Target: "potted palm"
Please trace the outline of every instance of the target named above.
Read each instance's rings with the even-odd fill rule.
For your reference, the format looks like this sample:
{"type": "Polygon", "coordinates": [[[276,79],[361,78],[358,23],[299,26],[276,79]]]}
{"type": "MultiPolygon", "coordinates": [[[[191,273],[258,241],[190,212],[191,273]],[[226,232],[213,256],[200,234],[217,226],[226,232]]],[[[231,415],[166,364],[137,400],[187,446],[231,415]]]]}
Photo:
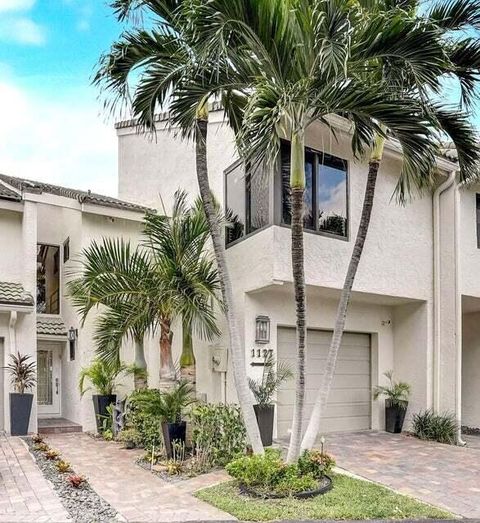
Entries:
{"type": "Polygon", "coordinates": [[[93,388],[96,393],[92,395],[97,429],[98,432],[102,432],[102,420],[109,415],[108,408],[111,404],[115,404],[117,397],[115,393],[116,381],[120,374],[128,370],[126,366],[122,364],[116,365],[108,364],[97,358],[93,360],[89,367],[82,368],[79,378],[79,387],[81,396],[93,388]],[[85,387],[85,380],[90,381],[91,387],[85,387]]]}
{"type": "Polygon", "coordinates": [[[14,392],[10,393],[10,431],[12,436],[27,435],[33,400],[33,394],[25,392],[34,388],[37,378],[35,361],[28,361],[33,357],[28,355],[21,355],[18,351],[17,354],[10,354],[10,362],[6,368],[11,377],[11,383],[14,388],[14,392]]]}
{"type": "Polygon", "coordinates": [[[402,431],[405,417],[408,406],[408,401],[411,390],[410,384],[403,382],[396,382],[393,378],[393,371],[391,370],[384,373],[384,375],[389,381],[389,385],[385,386],[377,386],[374,391],[374,398],[377,399],[381,396],[385,396],[385,431],[392,433],[401,433],[402,431]]]}
{"type": "Polygon", "coordinates": [[[274,417],[274,409],[273,396],[278,389],[281,383],[293,377],[290,367],[283,363],[276,364],[275,360],[272,354],[268,352],[264,359],[262,377],[259,381],[249,378],[249,387],[255,397],[256,403],[254,406],[255,413],[257,420],[263,445],[268,446],[272,445],[274,417]]]}
{"type": "Polygon", "coordinates": [[[167,458],[170,459],[173,457],[173,446],[176,444],[184,445],[186,438],[186,421],[182,418],[186,408],[195,402],[192,385],[187,380],[179,380],[171,390],[149,395],[139,400],[139,404],[146,414],[160,419],[167,458]]]}

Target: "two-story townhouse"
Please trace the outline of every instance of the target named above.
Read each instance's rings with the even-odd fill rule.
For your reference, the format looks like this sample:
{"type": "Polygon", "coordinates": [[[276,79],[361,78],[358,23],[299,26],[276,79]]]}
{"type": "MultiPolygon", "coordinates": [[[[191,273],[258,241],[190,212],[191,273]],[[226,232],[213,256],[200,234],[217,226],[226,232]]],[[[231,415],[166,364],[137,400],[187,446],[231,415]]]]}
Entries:
{"type": "MultiPolygon", "coordinates": [[[[428,408],[454,412],[463,424],[480,428],[480,271],[480,199],[475,187],[459,188],[454,177],[458,167],[452,152],[438,158],[438,184],[435,190],[401,206],[391,199],[401,170],[401,150],[394,140],[388,142],[379,178],[370,231],[354,287],[343,344],[323,426],[325,431],[383,428],[383,402],[372,400],[372,389],[383,380],[383,372],[393,368],[396,377],[413,385],[409,414],[428,408]]],[[[227,256],[238,307],[249,375],[259,375],[264,348],[274,352],[278,360],[295,363],[295,322],[290,251],[288,184],[288,143],[283,144],[275,173],[252,176],[246,172],[235,151],[233,136],[218,107],[210,113],[208,155],[211,186],[218,201],[235,215],[234,226],[226,230],[227,256]]],[[[306,173],[305,266],[308,306],[307,415],[319,383],[335,317],[336,307],[359,222],[367,174],[367,163],[354,159],[350,146],[350,129],[342,120],[334,120],[337,138],[319,124],[309,128],[306,139],[306,173]]],[[[119,196],[142,205],[157,207],[159,194],[167,208],[179,186],[188,191],[192,198],[197,194],[193,143],[181,140],[165,128],[165,115],[159,115],[155,140],[136,133],[135,121],[117,123],[119,143],[119,196]]],[[[229,373],[217,372],[218,352],[228,344],[225,334],[215,345],[196,340],[198,388],[210,401],[234,401],[235,394],[229,373]]],[[[279,437],[289,435],[294,396],[294,382],[285,383],[278,392],[276,430],[279,437]]]]}
{"type": "MultiPolygon", "coordinates": [[[[142,219],[146,208],[142,206],[88,192],[69,189],[53,185],[0,175],[0,368],[9,362],[9,355],[18,351],[31,356],[37,367],[37,384],[34,391],[35,397],[30,423],[30,431],[36,431],[38,426],[62,427],[69,430],[93,429],[94,417],[90,396],[80,397],[78,386],[78,377],[81,367],[89,364],[94,354],[93,332],[94,314],[83,327],[67,296],[66,281],[76,270],[80,252],[94,240],[99,240],[103,237],[122,237],[138,242],[142,219]]],[[[9,430],[9,392],[11,388],[7,372],[0,372],[0,429],[9,430]]],[[[127,346],[125,355],[128,359],[131,348],[127,346]]]]}

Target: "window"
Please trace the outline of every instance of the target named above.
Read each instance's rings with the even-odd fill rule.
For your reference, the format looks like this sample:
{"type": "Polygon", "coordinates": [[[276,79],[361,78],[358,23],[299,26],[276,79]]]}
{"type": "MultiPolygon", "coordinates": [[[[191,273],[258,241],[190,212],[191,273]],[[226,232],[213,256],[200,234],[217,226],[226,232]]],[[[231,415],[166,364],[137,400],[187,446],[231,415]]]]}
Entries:
{"type": "Polygon", "coordinates": [[[66,263],[70,258],[70,240],[68,237],[63,244],[63,263],[66,263]]]}
{"type": "Polygon", "coordinates": [[[476,213],[477,233],[477,247],[480,248],[480,194],[476,193],[476,213]]]}
{"type": "Polygon", "coordinates": [[[60,314],[60,285],[59,262],[59,256],[60,248],[56,246],[41,244],[37,246],[37,305],[36,307],[37,313],[50,314],[60,314]]]}
{"type": "MultiPolygon", "coordinates": [[[[331,155],[306,148],[305,157],[306,188],[305,193],[305,212],[304,225],[305,229],[324,232],[337,236],[346,238],[348,234],[347,168],[347,161],[331,155]]],[[[286,224],[291,224],[290,181],[290,144],[282,141],[281,152],[282,204],[282,221],[286,224]]]]}
{"type": "Polygon", "coordinates": [[[244,165],[239,162],[226,172],[225,178],[226,188],[225,194],[226,204],[226,216],[229,223],[226,229],[226,243],[227,245],[242,237],[262,228],[269,224],[269,185],[268,176],[264,175],[260,170],[253,172],[245,173],[244,165]]]}

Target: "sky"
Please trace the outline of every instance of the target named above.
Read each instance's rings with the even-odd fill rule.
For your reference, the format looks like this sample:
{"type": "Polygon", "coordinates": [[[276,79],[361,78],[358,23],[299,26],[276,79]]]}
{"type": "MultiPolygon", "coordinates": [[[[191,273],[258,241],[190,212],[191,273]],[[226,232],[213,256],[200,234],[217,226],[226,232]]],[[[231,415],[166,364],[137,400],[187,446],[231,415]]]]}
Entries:
{"type": "Polygon", "coordinates": [[[103,113],[97,89],[89,85],[92,73],[101,53],[106,51],[122,30],[122,26],[114,19],[112,11],[103,0],[0,0],[0,172],[7,174],[113,195],[117,194],[117,144],[113,121],[103,113]]]}

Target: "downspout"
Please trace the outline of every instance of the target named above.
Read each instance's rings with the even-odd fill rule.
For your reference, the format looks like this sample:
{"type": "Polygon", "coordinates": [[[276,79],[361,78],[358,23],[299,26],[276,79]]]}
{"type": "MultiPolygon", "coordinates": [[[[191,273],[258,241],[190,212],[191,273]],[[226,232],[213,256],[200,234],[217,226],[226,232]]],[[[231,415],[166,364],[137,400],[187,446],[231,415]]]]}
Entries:
{"type": "Polygon", "coordinates": [[[440,334],[441,312],[440,306],[441,296],[441,279],[440,268],[441,264],[440,245],[440,196],[454,184],[456,171],[452,171],[444,182],[434,191],[433,198],[433,228],[434,262],[433,266],[434,280],[433,290],[434,292],[434,316],[433,335],[434,339],[433,352],[433,408],[434,412],[438,413],[440,409],[440,373],[441,369],[440,360],[440,334]]]}
{"type": "Polygon", "coordinates": [[[459,258],[460,250],[460,200],[459,185],[456,183],[454,191],[454,236],[455,240],[454,245],[455,250],[454,254],[455,266],[455,332],[456,366],[456,406],[457,430],[457,444],[465,447],[466,443],[462,438],[461,428],[462,424],[462,313],[460,285],[461,281],[460,274],[460,262],[459,258]]]}

